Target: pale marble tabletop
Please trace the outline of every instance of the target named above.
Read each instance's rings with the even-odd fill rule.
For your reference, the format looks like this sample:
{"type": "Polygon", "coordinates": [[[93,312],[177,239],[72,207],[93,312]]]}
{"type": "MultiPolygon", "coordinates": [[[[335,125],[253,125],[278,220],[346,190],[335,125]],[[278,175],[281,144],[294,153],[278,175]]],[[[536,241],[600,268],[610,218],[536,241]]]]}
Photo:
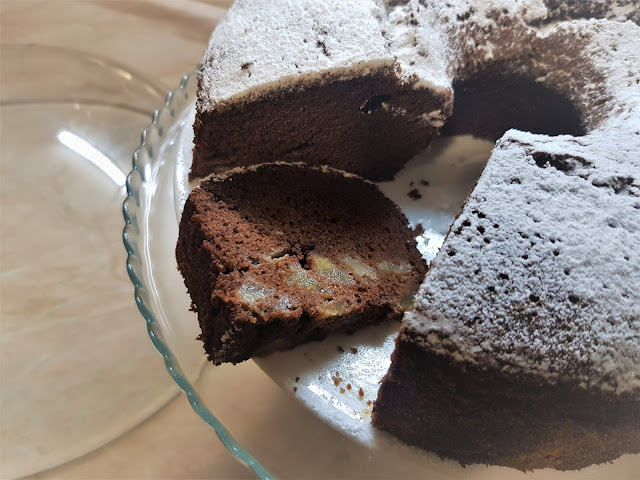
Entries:
{"type": "MultiPolygon", "coordinates": [[[[75,49],[109,58],[142,73],[161,89],[168,90],[177,86],[183,74],[193,71],[203,52],[212,29],[232,2],[208,0],[163,0],[141,1],[113,0],[1,0],[2,11],[0,31],[2,51],[10,44],[37,44],[75,49]]],[[[374,455],[364,447],[338,433],[317,418],[294,399],[292,393],[283,391],[251,361],[235,366],[216,367],[205,365],[197,387],[210,408],[229,429],[236,439],[278,478],[416,478],[419,474],[402,464],[374,455]]],[[[254,478],[253,474],[228,453],[211,428],[192,411],[184,395],[179,394],[154,413],[138,419],[114,439],[88,453],[30,477],[43,479],[144,478],[188,479],[195,478],[254,478]]],[[[141,351],[154,359],[148,375],[158,375],[157,383],[167,389],[174,389],[160,357],[156,355],[146,333],[144,322],[135,309],[132,287],[127,287],[109,300],[121,315],[128,316],[141,351]]],[[[8,445],[0,443],[0,478],[11,477],[17,471],[14,459],[8,458],[8,445]]],[[[37,471],[39,452],[24,456],[22,472],[37,471]]],[[[120,257],[114,258],[112,266],[118,278],[126,278],[124,267],[125,253],[123,248],[120,257]]],[[[52,432],[51,449],[65,445],[65,431],[52,432]]],[[[128,141],[134,147],[146,120],[129,136],[128,141]]],[[[14,213],[3,208],[2,217],[3,231],[14,213]]],[[[630,458],[628,480],[632,478],[639,461],[630,458]]],[[[12,317],[28,319],[34,314],[27,308],[12,317]]],[[[66,289],[61,271],[59,279],[48,279],[66,289]]],[[[118,238],[123,225],[117,223],[114,234],[118,238]]],[[[45,77],[39,80],[42,89],[48,88],[45,77]]],[[[3,389],[15,388],[1,379],[3,389]]],[[[17,252],[29,261],[29,251],[17,252]]],[[[69,285],[69,296],[73,295],[73,287],[69,285]]],[[[73,423],[65,427],[73,432],[73,423]]]]}

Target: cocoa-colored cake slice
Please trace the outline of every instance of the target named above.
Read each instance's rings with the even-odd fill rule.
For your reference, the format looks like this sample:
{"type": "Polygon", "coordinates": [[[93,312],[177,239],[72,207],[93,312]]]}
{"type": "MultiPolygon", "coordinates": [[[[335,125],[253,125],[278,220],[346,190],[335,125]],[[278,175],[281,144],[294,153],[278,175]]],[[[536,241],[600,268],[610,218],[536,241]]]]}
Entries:
{"type": "Polygon", "coordinates": [[[233,170],[210,178],[188,196],[181,221],[176,252],[178,264],[199,319],[205,351],[214,363],[239,362],[256,355],[291,347],[302,342],[326,337],[330,332],[354,330],[365,325],[401,318],[425,274],[427,266],[417,250],[414,236],[400,210],[371,183],[352,175],[328,168],[313,168],[295,164],[277,163],[233,170]]]}

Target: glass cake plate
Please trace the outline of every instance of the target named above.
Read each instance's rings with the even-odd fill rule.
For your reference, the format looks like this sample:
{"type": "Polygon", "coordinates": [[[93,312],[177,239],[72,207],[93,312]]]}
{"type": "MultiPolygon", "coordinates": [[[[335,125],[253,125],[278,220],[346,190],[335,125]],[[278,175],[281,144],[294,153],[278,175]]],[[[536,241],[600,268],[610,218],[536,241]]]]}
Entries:
{"type": "MultiPolygon", "coordinates": [[[[194,410],[212,427],[229,450],[261,478],[274,478],[253,456],[242,447],[209,409],[195,386],[195,379],[180,367],[205,354],[199,341],[184,342],[176,333],[197,324],[196,314],[189,310],[190,300],[176,266],[174,252],[182,206],[193,185],[187,179],[191,161],[196,82],[195,75],[184,77],[179,89],[169,93],[165,106],[154,115],[153,122],[143,133],[141,147],[134,153],[132,170],[127,179],[128,196],[122,207],[126,223],[123,238],[128,255],[126,268],[135,287],[135,300],[146,322],[150,338],[163,357],[169,374],[186,394],[194,410]]],[[[401,465],[403,471],[422,478],[439,479],[501,479],[554,480],[610,478],[633,478],[633,472],[640,472],[640,455],[627,455],[610,464],[593,466],[578,472],[561,472],[547,469],[525,474],[509,468],[474,465],[464,468],[452,461],[439,459],[436,455],[406,445],[387,434],[374,429],[370,423],[372,407],[377,395],[378,385],[388,368],[399,322],[361,330],[351,335],[333,335],[321,342],[314,342],[254,360],[267,375],[317,416],[336,430],[336,436],[347,436],[365,448],[371,456],[382,456],[387,463],[401,465]]],[[[494,144],[468,137],[438,140],[425,152],[409,162],[393,181],[378,184],[381,190],[402,208],[416,232],[419,249],[428,262],[434,257],[461,205],[483,169],[494,144]]],[[[269,432],[271,438],[279,432],[269,432]]]]}
{"type": "MultiPolygon", "coordinates": [[[[2,225],[0,240],[0,478],[7,480],[32,474],[61,465],[108,443],[147,419],[178,394],[178,388],[156,367],[158,359],[130,297],[132,287],[122,266],[122,247],[119,232],[122,226],[120,207],[126,197],[125,180],[130,167],[130,153],[139,143],[139,133],[167,91],[143,73],[110,59],[87,52],[48,45],[2,43],[0,50],[0,221],[2,225]]],[[[205,362],[198,356],[193,362],[183,361],[183,367],[195,376],[205,362]]],[[[191,341],[196,334],[187,330],[187,338],[191,341]]]]}

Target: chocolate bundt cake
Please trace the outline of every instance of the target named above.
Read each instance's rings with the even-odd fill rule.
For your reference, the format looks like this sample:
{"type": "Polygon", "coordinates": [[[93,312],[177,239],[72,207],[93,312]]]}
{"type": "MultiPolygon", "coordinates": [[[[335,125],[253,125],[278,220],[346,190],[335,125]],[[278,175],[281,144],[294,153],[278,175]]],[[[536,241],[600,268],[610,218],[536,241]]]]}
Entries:
{"type": "Polygon", "coordinates": [[[403,323],[389,372],[383,381],[373,415],[374,425],[404,440],[460,462],[506,465],[524,470],[538,468],[575,469],[640,451],[640,54],[640,7],[636,1],[473,0],[425,1],[306,1],[250,0],[237,2],[214,32],[200,70],[192,177],[207,175],[217,168],[275,160],[294,160],[314,165],[327,164],[376,180],[389,178],[415,153],[428,145],[434,135],[468,133],[498,141],[486,168],[452,228],[403,323]]]}
{"type": "Polygon", "coordinates": [[[426,271],[426,265],[416,247],[415,238],[400,210],[371,183],[352,175],[326,168],[314,168],[293,164],[266,164],[256,167],[240,168],[210,178],[192,191],[186,202],[180,224],[176,256],[200,323],[205,350],[214,363],[238,362],[306,341],[324,338],[329,332],[352,331],[360,327],[402,317],[404,310],[409,307],[426,271]]]}

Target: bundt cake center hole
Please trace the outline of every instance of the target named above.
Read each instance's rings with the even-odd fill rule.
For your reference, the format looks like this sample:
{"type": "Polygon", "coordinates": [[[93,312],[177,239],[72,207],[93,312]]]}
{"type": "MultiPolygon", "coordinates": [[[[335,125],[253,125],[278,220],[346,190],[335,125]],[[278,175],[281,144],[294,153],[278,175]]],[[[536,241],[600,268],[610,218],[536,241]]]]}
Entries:
{"type": "Polygon", "coordinates": [[[453,114],[443,128],[442,134],[448,136],[463,134],[472,134],[477,137],[493,141],[497,140],[509,129],[516,129],[533,133],[554,136],[566,134],[580,136],[586,133],[582,118],[578,109],[567,97],[534,80],[520,76],[502,75],[494,75],[480,73],[463,82],[454,83],[454,105],[453,114]]]}

